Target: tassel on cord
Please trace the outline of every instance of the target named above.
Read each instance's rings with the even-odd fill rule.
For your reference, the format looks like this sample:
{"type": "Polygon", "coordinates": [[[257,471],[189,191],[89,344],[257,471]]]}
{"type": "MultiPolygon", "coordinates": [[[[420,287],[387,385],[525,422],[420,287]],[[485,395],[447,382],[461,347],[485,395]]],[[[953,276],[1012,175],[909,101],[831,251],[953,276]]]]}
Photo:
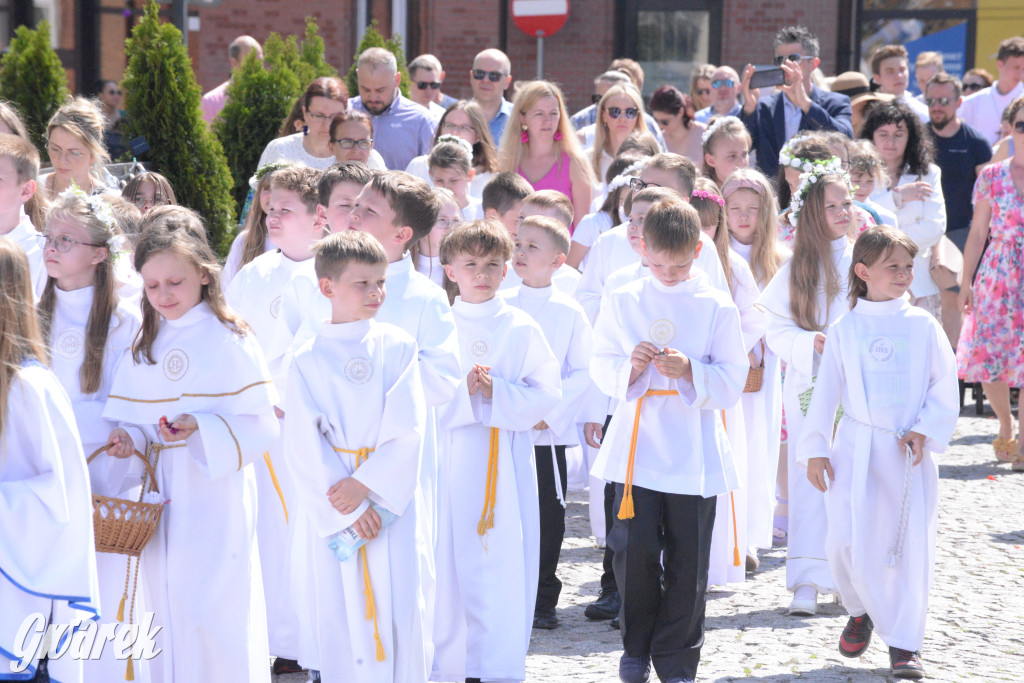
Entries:
{"type": "Polygon", "coordinates": [[[484,507],[477,528],[478,535],[483,536],[494,526],[494,522],[496,499],[496,491],[498,471],[499,434],[498,428],[491,428],[490,435],[490,448],[486,483],[484,507]]]}
{"type": "Polygon", "coordinates": [[[630,444],[624,488],[623,497],[617,516],[620,520],[632,519],[635,514],[632,491],[634,468],[641,410],[644,399],[649,396],[677,396],[679,392],[667,390],[648,390],[645,394],[638,398],[630,444]]]}
{"type": "Polygon", "coordinates": [[[284,496],[271,460],[269,452],[266,452],[262,455],[267,466],[272,483],[281,502],[283,508],[286,524],[288,523],[289,519],[288,511],[284,496]]]}
{"type": "Polygon", "coordinates": [[[127,663],[126,671],[124,679],[127,681],[135,681],[132,657],[130,653],[128,658],[127,663]]]}
{"type": "Polygon", "coordinates": [[[116,616],[117,621],[124,624],[124,610],[127,597],[127,593],[125,592],[120,600],[116,616]]]}
{"type": "MultiPolygon", "coordinates": [[[[738,542],[738,535],[736,514],[734,493],[730,491],[730,498],[734,536],[734,545],[733,566],[741,566],[741,561],[738,542]]],[[[728,435],[727,420],[724,409],[721,413],[723,423],[723,427],[728,435]]]]}
{"type": "Polygon", "coordinates": [[[374,633],[376,661],[381,662],[385,661],[386,657],[379,630],[369,569],[366,550],[366,546],[364,544],[360,549],[361,558],[363,562],[363,573],[365,589],[364,590],[367,600],[366,619],[374,621],[374,633]]]}

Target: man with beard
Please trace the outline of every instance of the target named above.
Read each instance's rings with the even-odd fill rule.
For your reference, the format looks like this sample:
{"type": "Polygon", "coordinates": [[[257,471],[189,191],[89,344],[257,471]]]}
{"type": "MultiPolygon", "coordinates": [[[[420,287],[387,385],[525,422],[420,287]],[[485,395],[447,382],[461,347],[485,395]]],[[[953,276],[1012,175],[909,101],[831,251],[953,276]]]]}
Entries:
{"type": "Polygon", "coordinates": [[[399,89],[400,77],[395,56],[383,48],[372,47],[365,50],[359,57],[356,68],[359,96],[349,99],[349,107],[369,114],[372,118],[374,137],[374,149],[379,152],[389,170],[404,170],[413,158],[429,153],[435,130],[435,123],[426,110],[402,95],[399,89]]]}
{"type": "Polygon", "coordinates": [[[992,149],[984,136],[957,116],[957,110],[962,101],[962,86],[957,78],[946,73],[936,73],[926,85],[925,102],[928,107],[930,129],[933,135],[937,153],[935,163],[941,168],[941,183],[946,206],[947,226],[946,234],[962,251],[966,240],[972,218],[972,207],[971,196],[977,176],[981,169],[992,157],[992,149]]]}

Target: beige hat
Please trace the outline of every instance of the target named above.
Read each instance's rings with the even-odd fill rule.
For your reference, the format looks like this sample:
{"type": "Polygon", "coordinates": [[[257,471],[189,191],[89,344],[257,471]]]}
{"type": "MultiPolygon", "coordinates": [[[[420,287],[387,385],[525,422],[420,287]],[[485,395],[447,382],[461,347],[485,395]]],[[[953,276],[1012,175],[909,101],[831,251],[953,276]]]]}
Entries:
{"type": "Polygon", "coordinates": [[[834,80],[831,87],[832,92],[848,95],[851,101],[851,106],[871,100],[892,101],[893,95],[872,91],[868,79],[864,74],[854,71],[848,71],[837,76],[834,80]]]}

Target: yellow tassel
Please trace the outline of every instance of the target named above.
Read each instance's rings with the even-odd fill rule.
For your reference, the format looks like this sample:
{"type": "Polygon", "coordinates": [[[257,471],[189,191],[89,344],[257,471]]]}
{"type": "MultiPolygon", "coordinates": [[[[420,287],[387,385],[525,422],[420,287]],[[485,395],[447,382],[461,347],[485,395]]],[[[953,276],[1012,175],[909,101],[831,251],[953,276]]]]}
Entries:
{"type": "Polygon", "coordinates": [[[125,676],[125,681],[131,681],[135,680],[133,665],[131,654],[129,654],[125,676]]]}
{"type": "Polygon", "coordinates": [[[488,464],[484,506],[477,528],[478,535],[482,536],[486,535],[487,530],[494,527],[494,518],[495,514],[497,478],[498,474],[499,432],[498,428],[491,428],[490,435],[490,448],[488,464]]]}
{"type": "Polygon", "coordinates": [[[125,605],[127,597],[127,593],[124,593],[120,601],[116,616],[117,621],[124,624],[124,613],[125,605]]]}
{"type": "Polygon", "coordinates": [[[367,559],[366,549],[364,544],[360,549],[361,558],[363,563],[364,585],[364,594],[366,598],[366,620],[375,619],[375,605],[367,559]]]}
{"type": "Polygon", "coordinates": [[[734,555],[733,562],[734,566],[741,566],[741,560],[739,551],[738,547],[734,546],[734,555]]]}
{"type": "Polygon", "coordinates": [[[618,514],[618,518],[622,520],[631,519],[634,517],[634,510],[633,499],[631,490],[627,490],[622,500],[618,514]]]}
{"type": "Polygon", "coordinates": [[[385,661],[386,657],[383,644],[378,631],[375,628],[375,635],[374,635],[376,646],[376,661],[381,662],[385,661]]]}

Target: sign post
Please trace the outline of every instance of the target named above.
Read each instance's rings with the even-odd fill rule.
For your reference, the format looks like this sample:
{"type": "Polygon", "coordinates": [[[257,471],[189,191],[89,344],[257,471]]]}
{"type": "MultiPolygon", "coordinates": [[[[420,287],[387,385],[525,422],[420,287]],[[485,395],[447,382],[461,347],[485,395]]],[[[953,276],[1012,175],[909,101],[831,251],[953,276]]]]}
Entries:
{"type": "Polygon", "coordinates": [[[569,9],[569,0],[513,0],[511,8],[512,17],[517,27],[529,36],[537,38],[537,80],[543,79],[544,45],[544,38],[553,35],[563,27],[568,19],[569,9]]]}

